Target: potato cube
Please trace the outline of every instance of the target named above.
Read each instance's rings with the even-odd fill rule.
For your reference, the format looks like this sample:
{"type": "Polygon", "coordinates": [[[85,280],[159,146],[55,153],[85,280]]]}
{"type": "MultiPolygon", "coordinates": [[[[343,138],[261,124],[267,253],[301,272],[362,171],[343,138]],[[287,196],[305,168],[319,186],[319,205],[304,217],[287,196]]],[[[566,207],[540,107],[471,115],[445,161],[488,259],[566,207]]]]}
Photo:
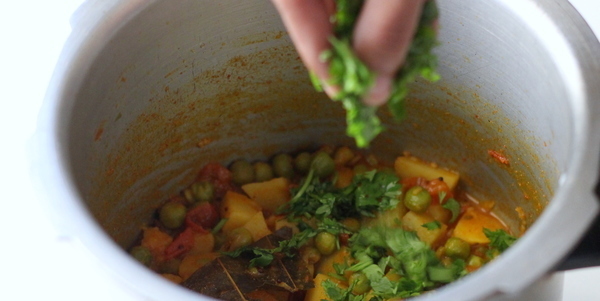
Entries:
{"type": "Polygon", "coordinates": [[[405,229],[411,231],[415,231],[420,240],[424,242],[430,246],[434,246],[440,243],[443,238],[446,234],[447,230],[447,225],[440,222],[440,227],[437,229],[429,229],[423,226],[425,224],[436,221],[434,218],[426,214],[419,214],[412,211],[407,212],[402,219],[402,224],[405,229]]]}
{"type": "Polygon", "coordinates": [[[441,205],[437,203],[433,204],[431,204],[427,209],[426,214],[430,215],[431,216],[436,220],[440,221],[440,222],[445,224],[449,223],[452,217],[452,212],[441,205]]]}
{"type": "Polygon", "coordinates": [[[285,204],[290,200],[289,181],[288,179],[281,177],[262,182],[246,184],[242,186],[242,190],[253,200],[257,203],[264,209],[274,213],[281,206],[285,204]]]}
{"type": "Polygon", "coordinates": [[[185,256],[182,260],[178,271],[179,275],[184,281],[190,277],[196,271],[206,264],[219,257],[219,253],[213,252],[215,253],[197,254],[189,254],[185,256]]]}
{"type": "Polygon", "coordinates": [[[174,283],[179,284],[184,281],[183,280],[182,277],[179,277],[181,276],[165,273],[160,275],[164,277],[164,278],[174,283]]]}
{"type": "Polygon", "coordinates": [[[471,244],[480,243],[480,244],[489,243],[489,239],[485,235],[483,231],[484,227],[493,231],[495,230],[502,229],[506,230],[506,227],[496,218],[490,214],[477,210],[474,208],[468,208],[459,220],[453,232],[453,236],[461,239],[471,244]]]}
{"type": "Polygon", "coordinates": [[[428,180],[436,179],[441,177],[445,183],[449,186],[450,190],[454,190],[459,180],[459,174],[455,172],[440,168],[429,163],[413,157],[400,156],[395,160],[394,167],[397,175],[402,178],[422,177],[428,180]]]}
{"type": "Polygon", "coordinates": [[[141,244],[144,247],[148,248],[151,252],[155,260],[160,261],[164,260],[164,253],[166,248],[172,243],[173,239],[171,236],[166,233],[161,231],[158,227],[155,227],[143,229],[143,238],[141,244]]]}
{"type": "Polygon", "coordinates": [[[252,235],[254,241],[257,241],[262,238],[272,233],[271,232],[268,227],[265,220],[262,212],[257,212],[254,216],[249,219],[242,227],[248,230],[252,235]]]}
{"type": "Polygon", "coordinates": [[[254,215],[262,210],[260,205],[259,205],[254,201],[244,195],[229,190],[225,195],[221,204],[220,212],[222,218],[227,218],[227,221],[221,230],[227,232],[240,227],[247,223],[254,215]]]}
{"type": "Polygon", "coordinates": [[[190,250],[188,254],[203,254],[212,252],[214,248],[215,242],[214,237],[212,233],[194,233],[194,243],[191,250],[190,250]]]}

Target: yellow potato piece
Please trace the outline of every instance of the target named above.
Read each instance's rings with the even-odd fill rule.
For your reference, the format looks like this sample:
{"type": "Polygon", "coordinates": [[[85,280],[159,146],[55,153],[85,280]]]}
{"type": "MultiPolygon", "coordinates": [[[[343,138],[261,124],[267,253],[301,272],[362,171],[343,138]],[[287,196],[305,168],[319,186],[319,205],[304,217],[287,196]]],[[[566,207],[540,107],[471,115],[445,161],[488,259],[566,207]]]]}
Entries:
{"type": "Polygon", "coordinates": [[[427,223],[434,222],[435,220],[434,218],[426,214],[420,214],[410,211],[404,215],[402,219],[402,224],[405,229],[411,231],[415,231],[420,240],[424,242],[430,246],[435,245],[441,241],[446,234],[447,229],[447,225],[440,223],[440,228],[431,230],[422,226],[427,223]]]}
{"type": "Polygon", "coordinates": [[[224,233],[240,227],[247,223],[254,215],[262,210],[260,206],[254,201],[244,195],[229,190],[224,197],[220,209],[221,217],[228,219],[222,229],[224,233]]]}
{"type": "Polygon", "coordinates": [[[161,276],[162,276],[168,280],[173,282],[177,284],[179,284],[184,281],[183,280],[180,276],[171,274],[161,274],[161,276]]]}
{"type": "Polygon", "coordinates": [[[478,243],[482,244],[489,243],[489,239],[484,235],[483,229],[486,228],[491,230],[506,229],[505,227],[498,219],[487,213],[482,212],[473,208],[469,208],[459,220],[453,232],[453,236],[461,239],[471,244],[478,243]]]}
{"type": "Polygon", "coordinates": [[[212,252],[214,248],[215,244],[215,242],[214,237],[212,233],[195,233],[194,236],[194,243],[191,250],[187,253],[190,254],[203,254],[212,252]]]}
{"type": "Polygon", "coordinates": [[[262,212],[257,212],[253,217],[248,220],[242,227],[248,230],[252,235],[254,241],[257,241],[262,238],[272,233],[271,232],[268,227],[265,220],[262,212]]]}
{"type": "Polygon", "coordinates": [[[169,235],[156,227],[143,229],[143,238],[140,245],[149,249],[153,255],[153,257],[159,261],[163,259],[165,250],[172,242],[173,238],[169,235]]]}
{"type": "Polygon", "coordinates": [[[394,168],[397,175],[402,178],[422,177],[428,180],[437,179],[441,177],[445,183],[449,186],[450,190],[454,190],[459,180],[459,174],[455,172],[437,167],[428,162],[422,161],[414,157],[401,156],[395,159],[394,168]]]}
{"type": "Polygon", "coordinates": [[[244,192],[264,209],[274,213],[278,208],[286,203],[290,200],[290,194],[289,187],[290,183],[288,179],[282,177],[263,182],[246,184],[241,187],[244,192]]]}
{"type": "Polygon", "coordinates": [[[199,269],[206,264],[219,257],[219,253],[213,252],[214,253],[198,254],[189,254],[184,257],[181,262],[178,272],[180,277],[184,280],[188,279],[191,275],[199,269]]]}

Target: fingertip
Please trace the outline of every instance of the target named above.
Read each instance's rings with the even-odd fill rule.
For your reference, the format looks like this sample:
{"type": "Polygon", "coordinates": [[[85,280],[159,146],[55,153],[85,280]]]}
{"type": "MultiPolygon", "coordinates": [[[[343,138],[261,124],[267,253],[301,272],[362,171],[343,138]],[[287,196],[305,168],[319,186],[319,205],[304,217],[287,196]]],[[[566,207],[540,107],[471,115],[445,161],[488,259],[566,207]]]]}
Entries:
{"type": "Polygon", "coordinates": [[[330,98],[335,99],[337,94],[339,93],[340,89],[338,86],[333,86],[328,84],[324,81],[321,82],[323,83],[322,86],[324,91],[330,98]]]}
{"type": "Polygon", "coordinates": [[[392,84],[392,79],[388,77],[382,76],[378,76],[375,81],[373,88],[370,91],[367,96],[363,101],[366,105],[373,106],[380,106],[386,103],[388,99],[391,92],[392,84]]]}

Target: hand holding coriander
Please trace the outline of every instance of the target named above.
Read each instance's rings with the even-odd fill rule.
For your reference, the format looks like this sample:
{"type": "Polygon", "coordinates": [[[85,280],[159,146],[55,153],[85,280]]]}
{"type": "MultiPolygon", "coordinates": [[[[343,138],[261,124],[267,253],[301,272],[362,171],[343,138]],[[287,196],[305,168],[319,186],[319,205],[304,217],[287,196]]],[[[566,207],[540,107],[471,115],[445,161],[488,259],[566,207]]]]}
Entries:
{"type": "Polygon", "coordinates": [[[412,0],[365,0],[272,0],[279,11],[293,41],[302,59],[311,73],[316,86],[320,86],[334,100],[341,101],[347,112],[348,135],[354,137],[359,147],[366,147],[383,129],[376,112],[378,106],[387,103],[392,114],[399,120],[404,114],[404,99],[407,93],[407,84],[419,75],[429,80],[435,80],[439,77],[435,71],[437,61],[431,50],[436,44],[434,24],[437,18],[437,9],[434,1],[412,0]]]}

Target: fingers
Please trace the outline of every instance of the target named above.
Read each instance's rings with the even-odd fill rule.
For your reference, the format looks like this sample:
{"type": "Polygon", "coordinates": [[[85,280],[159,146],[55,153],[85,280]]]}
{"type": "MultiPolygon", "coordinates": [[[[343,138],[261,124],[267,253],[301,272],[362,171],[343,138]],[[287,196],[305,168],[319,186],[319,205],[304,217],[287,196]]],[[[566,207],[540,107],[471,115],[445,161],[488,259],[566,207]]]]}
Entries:
{"type": "Polygon", "coordinates": [[[354,30],[353,45],[358,56],[369,68],[377,74],[376,82],[371,92],[364,101],[368,105],[378,106],[386,102],[389,96],[393,78],[404,61],[417,28],[425,0],[366,0],[354,30]]]}
{"type": "Polygon", "coordinates": [[[317,76],[323,80],[328,78],[328,65],[319,59],[322,52],[330,48],[328,39],[332,34],[332,25],[329,19],[334,6],[332,0],[271,0],[279,12],[291,38],[301,58],[308,69],[316,73],[317,76]]]}

